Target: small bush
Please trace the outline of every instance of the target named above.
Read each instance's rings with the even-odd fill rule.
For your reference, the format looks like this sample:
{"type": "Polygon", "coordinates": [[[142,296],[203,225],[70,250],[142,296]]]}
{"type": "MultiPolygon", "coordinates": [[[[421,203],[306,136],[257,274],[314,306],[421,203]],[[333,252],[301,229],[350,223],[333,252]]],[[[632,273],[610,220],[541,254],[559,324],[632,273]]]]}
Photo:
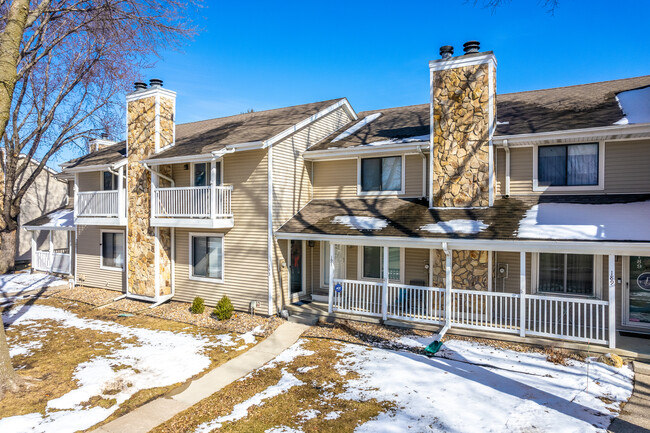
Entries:
{"type": "Polygon", "coordinates": [[[624,364],[622,359],[621,357],[617,355],[612,353],[608,353],[608,354],[601,355],[598,359],[598,361],[610,366],[612,366],[616,368],[622,368],[624,364]]]}
{"type": "Polygon", "coordinates": [[[205,311],[205,307],[203,298],[199,297],[195,297],[193,301],[192,305],[190,309],[191,313],[196,314],[201,314],[205,311]]]}
{"type": "Polygon", "coordinates": [[[223,296],[217,304],[213,312],[213,314],[220,320],[226,320],[231,318],[234,310],[234,308],[230,300],[227,296],[223,296]]]}

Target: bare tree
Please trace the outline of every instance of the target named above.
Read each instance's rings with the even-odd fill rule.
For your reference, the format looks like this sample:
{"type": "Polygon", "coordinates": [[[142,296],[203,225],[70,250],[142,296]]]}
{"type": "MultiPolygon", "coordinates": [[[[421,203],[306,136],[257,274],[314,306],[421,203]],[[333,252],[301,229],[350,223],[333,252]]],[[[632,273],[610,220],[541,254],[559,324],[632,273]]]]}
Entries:
{"type": "MultiPolygon", "coordinates": [[[[511,0],[474,0],[474,5],[482,4],[483,7],[490,9],[494,11],[501,6],[511,2],[511,0]]],[[[550,13],[553,14],[559,5],[559,0],[540,0],[537,2],[550,13]]]]}
{"type": "MultiPolygon", "coordinates": [[[[163,49],[177,48],[197,31],[189,13],[200,7],[199,0],[0,0],[0,135],[4,149],[0,161],[0,275],[13,268],[16,245],[17,220],[22,199],[49,161],[65,148],[83,148],[82,143],[101,132],[121,131],[123,124],[123,94],[138,77],[143,68],[149,67],[163,49]],[[27,175],[28,162],[36,155],[40,160],[35,169],[27,175]]],[[[7,348],[4,326],[0,326],[0,394],[19,389],[22,381],[13,370],[7,348]]]]}

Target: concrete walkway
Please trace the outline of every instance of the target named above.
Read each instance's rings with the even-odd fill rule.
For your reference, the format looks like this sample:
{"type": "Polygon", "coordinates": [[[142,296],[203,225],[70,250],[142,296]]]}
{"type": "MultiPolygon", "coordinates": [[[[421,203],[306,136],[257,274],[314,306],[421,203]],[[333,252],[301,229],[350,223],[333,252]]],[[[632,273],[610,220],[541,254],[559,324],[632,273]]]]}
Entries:
{"type": "Polygon", "coordinates": [[[188,387],[173,395],[159,398],[138,408],[133,411],[93,431],[100,433],[121,433],[125,432],[134,433],[147,432],[171,418],[178,413],[190,407],[252,371],[262,366],[274,358],[297,341],[300,336],[309,326],[301,324],[285,322],[271,335],[264,340],[241,355],[216,368],[200,378],[190,383],[188,387]]]}
{"type": "Polygon", "coordinates": [[[613,433],[646,433],[650,432],[650,364],[642,363],[635,361],[634,366],[635,375],[634,382],[634,390],[632,396],[619,415],[612,423],[608,430],[613,433]]]}

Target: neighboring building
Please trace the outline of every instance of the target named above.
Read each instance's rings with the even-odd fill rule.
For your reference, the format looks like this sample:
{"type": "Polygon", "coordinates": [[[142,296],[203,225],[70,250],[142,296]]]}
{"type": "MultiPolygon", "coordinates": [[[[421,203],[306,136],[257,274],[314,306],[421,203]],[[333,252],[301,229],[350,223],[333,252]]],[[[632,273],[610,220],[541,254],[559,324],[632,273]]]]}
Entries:
{"type": "MultiPolygon", "coordinates": [[[[16,235],[17,240],[15,261],[18,267],[29,264],[31,260],[32,234],[24,229],[26,223],[66,205],[68,198],[68,185],[66,181],[59,179],[57,172],[46,166],[37,177],[24,196],[20,208],[18,219],[19,228],[16,235]]],[[[38,164],[36,161],[30,160],[26,169],[22,171],[17,180],[17,188],[20,188],[33,172],[38,164]]],[[[34,234],[36,244],[42,247],[47,244],[49,233],[45,232],[38,232],[34,234]]],[[[26,156],[21,154],[20,160],[25,162],[26,156]]],[[[55,242],[61,241],[56,237],[55,242]]],[[[2,151],[0,151],[0,157],[2,157],[2,151]]]]}
{"type": "Polygon", "coordinates": [[[178,125],[174,125],[176,94],[152,79],[150,88],[140,82],[127,98],[127,138],[65,164],[64,173],[75,177],[76,279],[86,285],[120,290],[133,298],[161,302],[170,298],[187,302],[200,295],[211,305],[227,294],[238,309],[275,314],[297,300],[325,302],[330,312],[515,334],[616,345],[616,331],[650,332],[650,150],[650,76],[545,90],[496,95],[496,59],[492,52],[478,53],[478,44],[467,44],[467,54],[453,58],[443,46],[443,59],[430,62],[431,100],[426,104],[356,113],[345,98],[178,125]]]}

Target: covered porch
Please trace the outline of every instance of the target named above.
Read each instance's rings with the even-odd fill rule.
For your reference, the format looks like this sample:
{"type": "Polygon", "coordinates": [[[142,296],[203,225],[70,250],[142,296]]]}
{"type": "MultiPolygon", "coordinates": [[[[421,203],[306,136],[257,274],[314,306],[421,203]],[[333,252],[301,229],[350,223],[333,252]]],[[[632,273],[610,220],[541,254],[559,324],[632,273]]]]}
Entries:
{"type": "Polygon", "coordinates": [[[62,208],[49,213],[24,225],[24,229],[32,233],[31,256],[32,270],[47,272],[57,274],[72,275],[74,268],[74,246],[75,236],[74,213],[72,209],[62,208]]]}

